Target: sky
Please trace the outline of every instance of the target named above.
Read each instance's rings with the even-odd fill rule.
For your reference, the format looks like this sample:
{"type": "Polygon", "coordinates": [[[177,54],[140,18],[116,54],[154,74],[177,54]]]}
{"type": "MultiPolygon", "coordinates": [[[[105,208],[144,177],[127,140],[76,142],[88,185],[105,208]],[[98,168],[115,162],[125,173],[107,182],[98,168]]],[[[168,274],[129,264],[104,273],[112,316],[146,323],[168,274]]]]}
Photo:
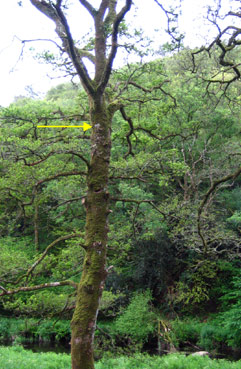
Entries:
{"type": "MultiPolygon", "coordinates": [[[[0,4],[0,32],[1,36],[0,43],[0,106],[8,106],[14,99],[14,97],[22,95],[26,97],[31,89],[35,92],[42,96],[53,86],[66,81],[53,72],[51,67],[40,63],[32,57],[42,50],[52,48],[51,43],[39,41],[25,43],[24,49],[21,40],[48,39],[53,39],[57,40],[54,30],[54,24],[37,10],[28,0],[21,1],[22,5],[20,8],[17,0],[2,0],[0,4]],[[35,50],[28,50],[31,48],[35,50]]],[[[206,34],[201,18],[203,13],[203,9],[211,0],[182,0],[182,16],[180,19],[180,29],[187,34],[185,44],[193,47],[203,43],[202,35],[206,34]]],[[[133,19],[133,13],[128,14],[127,21],[143,28],[146,35],[152,38],[156,38],[156,42],[163,43],[167,41],[166,35],[162,32],[158,33],[154,33],[154,29],[158,29],[161,27],[166,27],[166,20],[160,9],[154,2],[154,0],[136,0],[135,3],[138,3],[139,9],[133,19]]],[[[79,15],[81,7],[77,0],[70,1],[76,4],[74,15],[71,16],[71,23],[73,27],[73,36],[79,37],[88,31],[90,18],[88,12],[82,10],[81,23],[79,15]]],[[[92,0],[92,4],[99,3],[99,0],[92,0]]]]}

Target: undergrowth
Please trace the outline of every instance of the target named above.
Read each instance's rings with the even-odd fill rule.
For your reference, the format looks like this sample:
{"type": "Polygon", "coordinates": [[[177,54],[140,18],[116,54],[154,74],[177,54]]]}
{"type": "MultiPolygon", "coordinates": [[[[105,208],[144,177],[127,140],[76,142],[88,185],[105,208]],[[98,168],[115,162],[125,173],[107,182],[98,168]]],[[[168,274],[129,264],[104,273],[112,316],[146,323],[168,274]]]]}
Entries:
{"type": "MultiPolygon", "coordinates": [[[[96,369],[161,369],[231,369],[241,369],[241,361],[235,362],[230,362],[226,360],[211,360],[209,357],[187,356],[180,354],[172,354],[159,357],[160,356],[151,357],[147,355],[137,354],[131,357],[123,356],[116,358],[107,357],[96,363],[96,369]]],[[[0,369],[71,369],[70,356],[66,354],[46,353],[33,353],[32,351],[24,350],[21,346],[14,347],[0,347],[0,369]]]]}

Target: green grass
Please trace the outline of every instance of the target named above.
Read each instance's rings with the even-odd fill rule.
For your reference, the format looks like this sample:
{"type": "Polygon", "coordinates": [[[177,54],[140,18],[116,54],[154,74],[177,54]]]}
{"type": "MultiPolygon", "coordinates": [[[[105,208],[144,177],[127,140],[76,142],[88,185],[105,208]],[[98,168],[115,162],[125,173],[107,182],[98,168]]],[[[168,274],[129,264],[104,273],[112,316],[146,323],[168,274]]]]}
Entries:
{"type": "MultiPolygon", "coordinates": [[[[162,357],[157,356],[151,357],[147,355],[138,354],[131,357],[123,356],[116,358],[105,358],[96,364],[96,369],[176,369],[241,369],[241,360],[237,362],[230,362],[226,360],[212,360],[207,357],[190,356],[186,357],[181,354],[176,354],[166,355],[162,357]]],[[[17,347],[0,347],[0,369],[71,369],[70,356],[66,354],[46,353],[35,353],[25,350],[21,347],[15,346],[17,347]]]]}
{"type": "Polygon", "coordinates": [[[159,369],[241,369],[241,361],[237,362],[231,362],[224,360],[212,360],[207,357],[187,356],[180,354],[173,354],[167,355],[160,357],[152,357],[144,355],[139,354],[132,357],[121,357],[114,359],[109,359],[103,360],[96,365],[96,369],[159,369]]]}
{"type": "Polygon", "coordinates": [[[58,354],[50,352],[51,353],[34,353],[29,350],[25,350],[19,346],[13,347],[0,347],[0,369],[71,369],[70,356],[66,354],[58,354]]]}

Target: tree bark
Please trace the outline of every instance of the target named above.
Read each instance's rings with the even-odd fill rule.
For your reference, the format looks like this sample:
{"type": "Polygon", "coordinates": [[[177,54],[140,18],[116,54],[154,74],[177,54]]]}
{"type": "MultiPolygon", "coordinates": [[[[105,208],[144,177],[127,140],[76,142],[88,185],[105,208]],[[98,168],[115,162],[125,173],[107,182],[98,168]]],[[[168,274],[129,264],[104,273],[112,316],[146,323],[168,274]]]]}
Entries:
{"type": "Polygon", "coordinates": [[[34,227],[35,245],[35,249],[37,253],[39,250],[39,212],[38,214],[39,207],[37,194],[34,201],[34,227]]]}
{"type": "Polygon", "coordinates": [[[106,256],[108,225],[109,204],[108,181],[108,175],[111,145],[110,131],[112,115],[106,107],[105,102],[91,99],[91,123],[93,128],[91,138],[91,158],[87,181],[88,190],[85,203],[86,209],[86,230],[85,234],[86,248],[86,252],[81,279],[78,288],[76,305],[71,324],[72,334],[71,345],[72,369],[94,369],[93,347],[94,335],[99,304],[107,274],[106,267],[106,256]]]}

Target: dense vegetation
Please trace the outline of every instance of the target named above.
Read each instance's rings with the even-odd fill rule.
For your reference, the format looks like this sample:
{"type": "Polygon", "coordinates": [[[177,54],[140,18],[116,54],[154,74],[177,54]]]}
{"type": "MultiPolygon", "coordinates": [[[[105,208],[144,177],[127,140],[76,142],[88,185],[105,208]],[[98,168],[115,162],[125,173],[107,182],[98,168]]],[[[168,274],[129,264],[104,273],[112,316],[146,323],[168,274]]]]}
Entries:
{"type": "MultiPolygon", "coordinates": [[[[166,369],[217,369],[221,368],[226,369],[241,369],[241,362],[231,362],[224,360],[212,360],[207,357],[198,357],[192,356],[186,357],[180,354],[173,354],[163,357],[154,357],[138,354],[131,357],[122,356],[118,358],[111,358],[106,357],[96,364],[96,369],[110,369],[114,368],[121,369],[147,369],[145,368],[157,369],[161,368],[166,369]]],[[[0,348],[0,365],[6,369],[67,369],[71,368],[69,355],[63,354],[58,355],[54,353],[37,354],[30,351],[25,351],[20,347],[15,347],[11,348],[0,348]]]]}
{"type": "MultiPolygon", "coordinates": [[[[127,88],[123,96],[127,108],[114,116],[110,182],[111,213],[109,219],[108,261],[109,273],[101,302],[96,334],[96,357],[101,358],[106,350],[119,354],[146,350],[156,354],[176,350],[192,351],[199,349],[207,350],[214,354],[220,353],[240,355],[241,332],[241,316],[240,293],[241,176],[235,175],[240,168],[240,85],[233,84],[229,89],[229,100],[223,97],[223,91],[216,85],[210,91],[197,73],[194,77],[189,70],[189,50],[183,50],[179,54],[154,61],[140,67],[134,64],[116,71],[112,77],[112,82],[122,84],[132,71],[135,85],[146,86],[142,89],[127,88]],[[149,97],[152,86],[165,84],[165,93],[157,89],[154,96],[149,97]]],[[[50,90],[44,99],[19,98],[7,108],[1,108],[0,147],[1,151],[0,172],[1,205],[0,242],[1,255],[0,280],[6,289],[17,288],[23,280],[30,286],[59,281],[64,285],[55,289],[44,289],[5,296],[1,300],[0,337],[2,341],[46,340],[70,342],[69,320],[75,305],[75,294],[71,286],[64,284],[66,280],[78,283],[85,251],[78,246],[84,243],[83,236],[69,236],[73,230],[84,233],[85,217],[85,161],[90,157],[89,132],[82,133],[77,129],[39,129],[37,124],[72,124],[87,118],[89,113],[84,91],[78,86],[64,84],[50,90]]],[[[212,369],[217,367],[204,358],[189,358],[191,369],[193,360],[204,360],[212,369]]],[[[177,360],[174,356],[169,358],[168,368],[172,368],[171,360],[177,360]]],[[[178,368],[182,368],[182,357],[178,356],[178,368]]],[[[119,365],[135,368],[134,364],[123,363],[119,365]]],[[[158,359],[153,359],[153,368],[159,363],[158,359]]],[[[185,369],[190,365],[185,360],[185,369]]],[[[152,365],[148,357],[148,368],[152,365]]]]}

